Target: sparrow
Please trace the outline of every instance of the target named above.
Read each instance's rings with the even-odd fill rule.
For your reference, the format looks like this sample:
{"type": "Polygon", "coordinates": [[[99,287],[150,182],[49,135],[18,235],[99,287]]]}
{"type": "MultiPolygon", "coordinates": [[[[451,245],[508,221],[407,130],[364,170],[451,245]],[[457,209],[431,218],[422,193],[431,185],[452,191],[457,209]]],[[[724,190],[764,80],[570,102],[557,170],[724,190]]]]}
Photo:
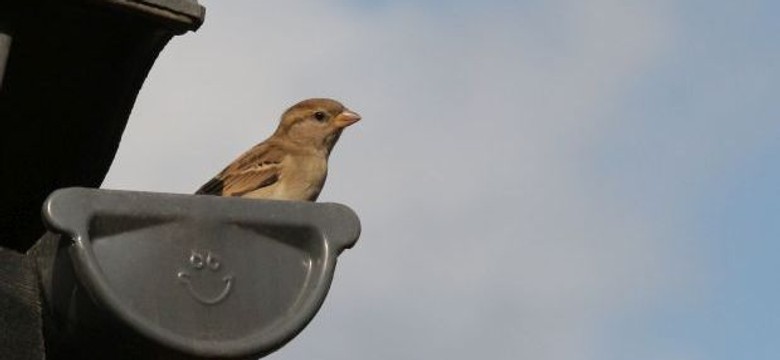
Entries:
{"type": "Polygon", "coordinates": [[[349,110],[338,101],[324,98],[314,98],[302,101],[292,106],[282,114],[278,127],[270,137],[245,152],[199,189],[196,194],[282,200],[316,201],[327,177],[329,155],[344,129],[360,120],[360,115],[349,110]]]}

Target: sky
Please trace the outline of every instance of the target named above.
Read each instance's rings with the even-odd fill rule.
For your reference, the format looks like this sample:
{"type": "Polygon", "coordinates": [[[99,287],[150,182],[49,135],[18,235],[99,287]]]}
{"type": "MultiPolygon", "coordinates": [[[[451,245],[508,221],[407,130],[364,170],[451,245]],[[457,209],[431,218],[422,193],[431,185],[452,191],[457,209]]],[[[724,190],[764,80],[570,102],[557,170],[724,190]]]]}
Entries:
{"type": "Polygon", "coordinates": [[[776,359],[780,352],[780,163],[780,4],[775,1],[619,1],[615,0],[378,1],[361,0],[243,1],[201,1],[208,11],[200,30],[174,38],[160,55],[140,93],[104,188],[182,193],[191,193],[244,150],[271,134],[283,109],[307,97],[333,97],[364,117],[344,133],[331,156],[329,177],[319,201],[345,203],[360,215],[363,231],[356,247],[341,254],[330,293],[318,315],[300,335],[266,359],[460,359],[663,360],[776,359]]]}

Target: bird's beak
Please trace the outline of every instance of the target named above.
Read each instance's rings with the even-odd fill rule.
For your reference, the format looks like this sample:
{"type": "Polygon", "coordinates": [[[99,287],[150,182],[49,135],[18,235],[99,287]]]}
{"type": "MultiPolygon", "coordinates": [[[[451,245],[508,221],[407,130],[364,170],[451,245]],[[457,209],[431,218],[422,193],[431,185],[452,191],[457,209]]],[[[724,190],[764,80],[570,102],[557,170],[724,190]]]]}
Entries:
{"type": "Polygon", "coordinates": [[[345,110],[338,115],[334,120],[335,125],[340,128],[345,128],[353,124],[361,119],[361,116],[358,114],[349,110],[345,110]]]}

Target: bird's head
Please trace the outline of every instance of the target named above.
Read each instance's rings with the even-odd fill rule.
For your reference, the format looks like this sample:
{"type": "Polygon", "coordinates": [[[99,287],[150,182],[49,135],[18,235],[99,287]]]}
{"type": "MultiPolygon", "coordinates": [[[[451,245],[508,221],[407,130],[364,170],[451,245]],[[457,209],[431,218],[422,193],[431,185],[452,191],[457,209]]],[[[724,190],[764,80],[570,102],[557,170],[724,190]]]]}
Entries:
{"type": "Polygon", "coordinates": [[[294,105],[284,112],[279,125],[274,135],[305,146],[311,146],[329,153],[335,144],[344,128],[348,127],[361,119],[360,115],[349,110],[339,102],[331,99],[321,98],[315,98],[302,101],[294,105]]]}

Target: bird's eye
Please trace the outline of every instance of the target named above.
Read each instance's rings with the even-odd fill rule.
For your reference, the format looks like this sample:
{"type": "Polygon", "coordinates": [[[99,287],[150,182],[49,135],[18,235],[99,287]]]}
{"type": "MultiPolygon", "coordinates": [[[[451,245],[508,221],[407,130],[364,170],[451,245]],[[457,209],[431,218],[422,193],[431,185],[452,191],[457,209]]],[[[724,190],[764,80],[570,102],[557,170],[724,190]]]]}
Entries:
{"type": "Polygon", "coordinates": [[[326,117],[326,115],[325,113],[321,111],[318,111],[314,113],[314,118],[318,121],[324,121],[326,117]]]}

